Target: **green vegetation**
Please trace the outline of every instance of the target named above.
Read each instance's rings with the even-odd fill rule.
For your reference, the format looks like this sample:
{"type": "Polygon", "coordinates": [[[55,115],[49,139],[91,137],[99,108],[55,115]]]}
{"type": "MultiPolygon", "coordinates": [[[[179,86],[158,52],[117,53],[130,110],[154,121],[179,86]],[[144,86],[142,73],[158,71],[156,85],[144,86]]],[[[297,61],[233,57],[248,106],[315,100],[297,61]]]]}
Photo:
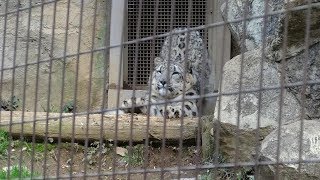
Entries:
{"type": "Polygon", "coordinates": [[[200,179],[201,180],[209,180],[213,179],[213,175],[210,170],[206,170],[206,172],[201,174],[200,179]]]}
{"type": "MultiPolygon", "coordinates": [[[[63,106],[62,111],[64,113],[69,113],[73,112],[74,108],[74,104],[73,101],[69,101],[63,106]]],[[[55,107],[57,106],[51,105],[50,106],[48,109],[45,107],[41,105],[42,108],[44,112],[50,112],[57,113],[61,112],[59,110],[59,108],[55,107]]]]}
{"type": "Polygon", "coordinates": [[[31,154],[33,150],[33,145],[34,147],[34,157],[36,161],[41,161],[44,157],[45,148],[46,148],[47,148],[47,152],[49,152],[56,148],[56,145],[50,144],[48,142],[47,147],[46,147],[44,143],[31,143],[27,142],[15,141],[16,142],[20,145],[15,145],[15,147],[17,147],[22,148],[31,158],[31,154]]]}
{"type": "MultiPolygon", "coordinates": [[[[210,180],[215,178],[216,179],[227,179],[246,180],[254,180],[254,175],[253,177],[254,171],[253,173],[253,168],[247,167],[237,167],[236,169],[234,168],[227,168],[209,169],[207,170],[202,173],[201,174],[201,180],[210,180]]],[[[228,161],[226,157],[225,157],[221,154],[217,155],[213,155],[217,158],[219,164],[228,163],[228,161]]],[[[205,162],[205,164],[213,164],[215,163],[215,159],[213,158],[211,159],[207,159],[205,162]]]]}
{"type": "Polygon", "coordinates": [[[244,180],[254,180],[254,176],[253,175],[249,175],[253,173],[251,169],[240,168],[234,171],[234,169],[230,168],[220,168],[216,170],[217,171],[210,169],[212,170],[206,170],[203,174],[202,172],[200,180],[211,180],[215,178],[218,179],[227,179],[244,180]],[[215,172],[215,176],[214,174],[215,172]]]}
{"type": "Polygon", "coordinates": [[[20,103],[20,99],[16,98],[18,97],[13,96],[10,100],[0,100],[0,104],[1,106],[0,108],[6,111],[14,111],[18,109],[20,103]]]}
{"type": "Polygon", "coordinates": [[[27,179],[31,177],[32,177],[32,173],[31,172],[27,167],[23,166],[20,169],[18,165],[17,165],[10,167],[9,177],[8,174],[8,168],[2,169],[0,172],[0,179],[16,179],[25,178],[23,179],[27,178],[27,179]]]}
{"type": "Polygon", "coordinates": [[[73,112],[74,108],[74,104],[73,101],[68,101],[63,107],[63,113],[69,113],[73,112]]]}
{"type": "MultiPolygon", "coordinates": [[[[40,143],[36,143],[33,145],[35,145],[34,149],[36,153],[44,153],[45,151],[45,144],[40,143]]],[[[33,143],[29,143],[25,142],[24,141],[23,146],[25,146],[27,151],[30,152],[32,151],[32,147],[33,143]]],[[[47,144],[47,151],[49,151],[53,150],[56,146],[51,144],[47,144]]]]}
{"type": "Polygon", "coordinates": [[[126,154],[123,158],[124,161],[132,166],[137,166],[142,165],[144,157],[143,148],[145,147],[142,145],[137,145],[132,148],[131,155],[130,153],[126,153],[126,154]]]}
{"type": "Polygon", "coordinates": [[[9,145],[9,140],[8,133],[2,130],[0,130],[0,156],[6,155],[7,153],[7,149],[9,145]]]}
{"type": "Polygon", "coordinates": [[[59,109],[54,106],[55,105],[50,105],[50,107],[48,109],[45,107],[41,105],[42,108],[44,112],[53,112],[58,113],[59,111],[57,110],[59,109]]]}
{"type": "Polygon", "coordinates": [[[89,147],[88,148],[87,157],[86,157],[88,162],[90,165],[94,165],[97,161],[95,160],[100,157],[100,153],[99,153],[101,149],[101,154],[106,154],[111,151],[111,150],[108,144],[102,143],[101,145],[99,141],[95,141],[89,145],[91,146],[89,147]]]}

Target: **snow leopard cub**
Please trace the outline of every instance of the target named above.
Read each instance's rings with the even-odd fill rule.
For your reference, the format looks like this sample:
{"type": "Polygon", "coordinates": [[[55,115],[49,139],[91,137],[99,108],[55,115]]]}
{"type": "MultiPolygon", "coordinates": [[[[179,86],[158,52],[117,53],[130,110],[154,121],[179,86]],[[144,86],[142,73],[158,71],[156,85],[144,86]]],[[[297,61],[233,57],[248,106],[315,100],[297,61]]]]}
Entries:
{"type": "Polygon", "coordinates": [[[209,78],[211,66],[207,49],[198,31],[191,31],[187,33],[185,28],[178,28],[171,31],[172,35],[166,38],[161,50],[160,57],[156,57],[154,60],[154,69],[150,77],[151,79],[151,93],[150,91],[151,98],[151,102],[148,101],[148,97],[142,97],[134,99],[128,99],[123,101],[121,107],[126,108],[125,112],[129,112],[132,105],[138,106],[136,109],[147,115],[147,105],[150,104],[150,111],[149,115],[154,116],[164,116],[168,118],[178,118],[183,116],[190,117],[197,117],[199,112],[197,105],[197,99],[192,97],[199,95],[201,89],[209,78]],[[164,101],[174,101],[172,102],[168,102],[165,110],[164,101]]]}

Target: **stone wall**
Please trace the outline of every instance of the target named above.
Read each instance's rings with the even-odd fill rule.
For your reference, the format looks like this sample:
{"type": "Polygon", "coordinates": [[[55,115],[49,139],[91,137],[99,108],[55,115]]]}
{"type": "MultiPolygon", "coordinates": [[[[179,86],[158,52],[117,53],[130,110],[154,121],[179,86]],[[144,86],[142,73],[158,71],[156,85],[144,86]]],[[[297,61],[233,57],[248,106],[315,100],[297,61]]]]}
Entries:
{"type": "Polygon", "coordinates": [[[77,85],[77,94],[76,103],[77,111],[81,111],[86,110],[88,103],[88,95],[90,84],[90,62],[93,61],[92,71],[91,92],[89,108],[96,109],[101,107],[102,101],[104,81],[105,65],[108,61],[108,52],[103,51],[97,51],[93,53],[91,58],[90,50],[102,48],[109,44],[109,20],[111,5],[110,0],[97,0],[96,15],[96,27],[93,26],[95,9],[95,0],[84,0],[82,14],[80,0],[71,0],[69,8],[66,0],[57,1],[55,9],[55,3],[49,2],[43,6],[43,16],[41,17],[41,0],[32,0],[32,7],[29,11],[29,0],[21,0],[18,8],[17,0],[10,0],[8,3],[8,12],[13,12],[6,17],[3,15],[5,12],[6,1],[0,1],[0,57],[2,61],[0,63],[0,68],[4,68],[0,92],[1,94],[1,99],[9,99],[14,95],[22,101],[26,103],[26,110],[34,110],[36,104],[37,111],[59,111],[61,99],[63,99],[63,104],[73,101],[75,92],[75,85],[77,85]],[[82,15],[82,27],[80,32],[80,16],[82,15]],[[69,9],[69,21],[67,25],[67,15],[69,9]],[[50,108],[46,107],[49,99],[50,108]],[[94,43],[91,41],[94,33],[94,43]],[[26,95],[24,100],[23,95],[25,90],[26,95]],[[79,42],[79,34],[81,31],[81,37],[79,42]],[[76,82],[76,75],[78,72],[78,79],[76,82]],[[17,8],[22,9],[17,13],[17,8]],[[54,23],[54,13],[56,18],[54,23]],[[68,31],[65,30],[68,25],[68,31]],[[2,43],[5,39],[5,45],[2,43]],[[82,54],[77,56],[78,52],[82,54]],[[67,54],[67,58],[63,57],[67,54]]]}

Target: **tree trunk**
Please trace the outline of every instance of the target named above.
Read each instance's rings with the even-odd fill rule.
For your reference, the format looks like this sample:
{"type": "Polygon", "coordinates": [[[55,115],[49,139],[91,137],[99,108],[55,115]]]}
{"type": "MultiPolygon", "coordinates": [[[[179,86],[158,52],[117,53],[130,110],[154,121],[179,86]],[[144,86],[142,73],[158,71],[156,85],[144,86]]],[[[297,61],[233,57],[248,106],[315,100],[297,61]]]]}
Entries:
{"type": "Polygon", "coordinates": [[[120,141],[129,141],[130,139],[134,141],[142,141],[145,139],[150,138],[175,140],[184,139],[191,139],[196,137],[198,126],[196,119],[184,118],[183,129],[183,134],[180,138],[180,130],[181,126],[180,119],[166,119],[165,136],[164,135],[164,119],[161,117],[150,117],[149,122],[149,128],[146,126],[148,121],[147,116],[134,114],[131,122],[131,114],[120,115],[117,120],[115,115],[90,114],[87,119],[87,115],[77,115],[73,118],[73,113],[64,113],[60,115],[59,113],[49,113],[48,119],[45,112],[37,112],[36,115],[32,112],[25,112],[22,120],[23,113],[16,111],[12,112],[4,111],[0,111],[0,129],[4,130],[15,136],[22,134],[25,136],[30,136],[34,135],[37,137],[44,137],[47,133],[47,137],[56,138],[60,137],[67,140],[74,138],[76,140],[82,140],[86,139],[97,140],[101,138],[112,141],[114,139],[117,131],[117,139],[120,141]],[[23,133],[22,130],[22,125],[23,127],[23,133]],[[116,126],[118,127],[116,131],[116,126]]]}

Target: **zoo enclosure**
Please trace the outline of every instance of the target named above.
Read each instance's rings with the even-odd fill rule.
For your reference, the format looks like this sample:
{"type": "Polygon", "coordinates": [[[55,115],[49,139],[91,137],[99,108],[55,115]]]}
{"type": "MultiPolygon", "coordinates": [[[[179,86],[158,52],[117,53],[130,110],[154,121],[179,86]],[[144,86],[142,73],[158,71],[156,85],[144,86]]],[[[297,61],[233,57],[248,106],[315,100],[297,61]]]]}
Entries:
{"type": "MultiPolygon", "coordinates": [[[[138,29],[133,32],[127,34],[127,40],[125,40],[126,32],[126,27],[127,22],[125,16],[130,8],[137,13],[139,17],[143,11],[143,3],[148,1],[135,1],[135,6],[131,4],[126,1],[122,1],[118,0],[112,2],[111,27],[111,35],[110,46],[106,40],[104,45],[100,47],[95,47],[92,45],[89,50],[81,51],[80,45],[81,39],[81,27],[83,9],[85,2],[83,1],[79,2],[80,12],[79,24],[80,27],[77,33],[79,40],[77,45],[76,52],[69,54],[66,50],[67,48],[63,51],[61,56],[57,55],[53,53],[54,41],[50,42],[52,43],[51,49],[48,50],[50,55],[48,59],[41,59],[41,53],[36,53],[36,61],[26,61],[26,63],[19,64],[15,64],[17,57],[13,55],[12,59],[8,58],[12,64],[5,66],[4,65],[7,60],[6,49],[6,44],[9,44],[8,40],[5,39],[10,37],[7,32],[11,22],[6,20],[9,19],[9,16],[16,16],[17,19],[14,24],[17,29],[22,24],[19,24],[19,20],[21,13],[25,11],[29,12],[36,8],[40,9],[40,25],[39,27],[42,27],[42,23],[45,19],[43,15],[43,9],[49,5],[55,7],[55,5],[62,1],[55,0],[57,1],[28,1],[30,2],[22,1],[16,1],[17,5],[10,10],[11,7],[8,6],[9,2],[7,1],[0,7],[4,7],[1,12],[2,22],[4,22],[3,27],[2,41],[1,78],[1,86],[0,93],[3,95],[6,90],[5,86],[6,72],[10,71],[13,74],[11,74],[13,82],[8,84],[11,84],[10,93],[11,95],[15,95],[17,91],[14,80],[18,77],[14,75],[19,72],[18,69],[21,68],[26,68],[35,65],[36,76],[32,78],[37,81],[36,86],[37,87],[43,82],[39,82],[39,67],[41,70],[41,64],[48,63],[52,63],[58,61],[67,62],[71,56],[76,58],[76,62],[80,62],[79,60],[81,56],[85,54],[89,54],[89,59],[93,59],[94,55],[94,52],[103,51],[105,56],[104,57],[105,63],[103,67],[107,68],[108,51],[110,51],[109,68],[113,70],[117,70],[121,73],[116,73],[109,71],[109,73],[113,75],[116,74],[115,76],[109,76],[109,93],[108,98],[112,97],[119,98],[119,91],[124,87],[122,83],[124,81],[121,79],[127,79],[122,75],[125,74],[126,65],[125,67],[126,56],[129,58],[131,55],[131,62],[128,61],[128,66],[130,66],[129,62],[130,63],[135,63],[132,59],[138,59],[139,54],[128,51],[129,52],[124,52],[126,48],[131,48],[128,46],[132,45],[135,50],[136,51],[139,44],[145,41],[167,36],[164,30],[158,34],[152,29],[152,35],[142,38],[139,33],[143,31],[138,31],[141,27],[138,22],[136,27],[138,29]],[[20,7],[22,3],[26,4],[26,7],[20,7]],[[119,23],[112,23],[112,17],[114,21],[119,23]],[[138,38],[134,38],[135,34],[138,38]],[[123,71],[123,74],[120,72],[123,71]],[[129,35],[131,38],[130,40],[129,35]]],[[[260,18],[264,18],[264,19],[268,16],[280,14],[285,14],[291,11],[307,11],[305,21],[306,19],[306,23],[305,40],[306,40],[304,49],[308,50],[309,48],[308,44],[310,39],[308,38],[310,31],[310,14],[311,8],[315,7],[319,7],[319,3],[315,3],[311,5],[311,0],[305,5],[301,5],[290,8],[283,10],[274,11],[258,16],[246,17],[248,12],[245,11],[243,18],[236,19],[232,20],[222,21],[220,18],[218,21],[216,20],[217,16],[213,15],[205,21],[205,24],[199,25],[198,24],[192,27],[190,26],[189,30],[199,30],[208,31],[208,49],[210,53],[213,57],[215,61],[213,62],[219,62],[216,59],[224,59],[228,54],[229,49],[222,45],[220,45],[221,43],[225,45],[228,44],[227,25],[231,23],[242,22],[245,22],[250,19],[260,18]],[[222,33],[222,36],[212,34],[212,31],[216,32],[218,27],[222,33]],[[211,39],[220,38],[222,37],[225,38],[221,41],[217,40],[210,46],[211,39]],[[217,48],[210,48],[215,47],[217,48]]],[[[129,166],[128,169],[122,170],[114,170],[117,168],[113,167],[111,171],[102,171],[101,168],[103,162],[99,161],[99,168],[97,172],[91,173],[86,173],[87,164],[84,169],[84,175],[72,175],[72,172],[66,175],[62,175],[58,172],[56,176],[53,176],[53,178],[87,177],[100,177],[105,176],[114,178],[118,175],[125,175],[129,178],[135,174],[139,174],[140,173],[145,174],[145,179],[147,176],[147,174],[158,173],[160,172],[162,174],[161,178],[163,178],[165,172],[171,172],[178,171],[179,176],[182,171],[196,171],[195,176],[202,173],[201,170],[213,170],[218,171],[219,168],[229,168],[250,167],[256,167],[266,165],[278,165],[277,168],[279,168],[279,162],[269,161],[259,162],[257,158],[256,161],[242,162],[235,160],[235,162],[222,163],[218,161],[218,157],[216,156],[213,162],[207,163],[199,161],[195,164],[188,166],[181,166],[178,164],[177,166],[169,167],[148,168],[144,167],[135,169],[129,166]]],[[[3,112],[1,112],[0,123],[2,120],[1,127],[4,128],[9,128],[9,134],[16,134],[13,132],[11,132],[11,128],[15,125],[28,126],[24,124],[30,123],[29,124],[40,122],[46,122],[50,120],[58,119],[62,122],[67,117],[71,118],[71,121],[75,123],[75,119],[83,115],[85,116],[87,121],[91,120],[90,116],[97,113],[103,113],[114,109],[110,106],[107,110],[104,103],[106,101],[107,97],[105,93],[101,95],[103,102],[98,110],[91,110],[89,104],[86,110],[87,111],[76,111],[77,109],[74,110],[72,114],[63,114],[62,108],[64,103],[62,95],[61,100],[60,107],[58,111],[59,116],[55,117],[50,115],[49,116],[50,102],[50,93],[48,93],[48,101],[46,101],[47,111],[43,116],[39,118],[39,113],[37,113],[37,108],[34,108],[34,114],[38,114],[37,116],[31,116],[32,121],[24,121],[24,119],[28,117],[27,109],[23,104],[22,109],[22,113],[17,115],[21,115],[20,121],[16,121],[17,114],[11,111],[8,116],[3,112]]],[[[281,85],[277,85],[255,89],[247,90],[245,92],[241,91],[230,93],[225,93],[220,90],[219,93],[204,95],[209,98],[212,97],[220,97],[234,94],[241,96],[241,93],[250,92],[261,92],[265,90],[271,90],[275,89],[282,90],[289,86],[289,87],[302,86],[305,92],[306,86],[316,85],[320,83],[318,79],[312,81],[308,81],[307,78],[303,78],[303,81],[293,83],[285,84],[285,81],[281,81],[281,85]]],[[[307,159],[303,160],[300,158],[299,160],[282,162],[283,163],[299,164],[306,163],[319,163],[319,159],[307,159]]],[[[207,7],[206,14],[219,14],[217,9],[219,9],[217,4],[212,6],[208,2],[207,7]]],[[[77,102],[77,90],[79,74],[76,72],[75,80],[75,87],[72,92],[74,93],[74,97],[73,102],[77,102]]],[[[42,32],[42,28],[39,28],[39,33],[35,41],[39,47],[38,52],[41,52],[41,39],[44,32],[42,32]]],[[[196,141],[197,150],[200,151],[201,149],[201,140],[200,130],[198,130],[195,137],[196,141]]],[[[14,52],[18,51],[17,47],[18,37],[18,31],[16,29],[14,37],[13,42],[14,52]]],[[[170,3],[170,14],[177,10],[175,2],[183,2],[177,0],[170,3]]],[[[219,147],[219,141],[218,141],[220,134],[216,132],[212,138],[216,140],[215,152],[217,152],[217,148],[219,147]]],[[[216,64],[216,73],[221,76],[223,63],[216,64]]],[[[102,138],[104,131],[104,126],[100,124],[102,128],[99,132],[100,136],[99,140],[101,144],[105,139],[102,138]]],[[[8,168],[12,164],[10,158],[11,148],[9,145],[8,149],[8,153],[9,157],[7,161],[8,168]]],[[[184,8],[188,7],[188,14],[190,14],[192,1],[183,1],[189,6],[183,6],[184,8]]],[[[62,78],[64,80],[61,84],[69,83],[64,81],[66,72],[64,72],[66,64],[62,62],[63,66],[62,74],[64,74],[62,78]]],[[[89,135],[89,131],[90,127],[89,123],[84,123],[86,131],[86,135],[89,135]]],[[[19,135],[22,142],[24,139],[24,134],[26,129],[22,129],[19,135]]],[[[61,126],[60,127],[60,134],[58,134],[58,143],[60,144],[63,137],[61,137],[62,133],[61,126]]],[[[67,13],[70,9],[70,1],[66,1],[66,5],[67,13]]],[[[134,78],[133,74],[138,74],[132,71],[127,73],[130,78],[134,78]]],[[[183,138],[178,139],[180,149],[183,145],[183,138]]],[[[166,144],[165,138],[163,137],[161,146],[164,148],[166,144]]],[[[244,59],[244,49],[242,46],[240,56],[244,59]]],[[[88,150],[88,137],[85,141],[85,146],[87,152],[88,150]]],[[[92,41],[95,41],[96,32],[93,31],[92,36],[92,41]]],[[[97,12],[94,12],[92,18],[94,19],[93,22],[96,22],[96,16],[97,12]]],[[[29,33],[26,36],[28,40],[26,46],[30,43],[28,38],[32,39],[29,33]]],[[[98,0],[94,1],[94,11],[98,6],[97,4],[98,0]]],[[[263,51],[261,51],[261,55],[263,60],[267,59],[266,58],[263,51]]],[[[102,122],[107,119],[101,115],[99,120],[102,122]]],[[[91,84],[87,90],[90,98],[91,90],[91,84]]],[[[300,144],[302,144],[303,135],[302,134],[299,136],[300,144]]],[[[93,81],[90,76],[93,71],[89,71],[89,82],[93,81]]],[[[239,149],[239,139],[235,137],[235,144],[238,144],[239,149]]],[[[35,96],[34,102],[34,106],[36,107],[37,101],[37,96],[35,96]]],[[[108,76],[104,75],[103,82],[104,84],[107,80],[107,77],[108,76]]],[[[119,130],[115,127],[115,136],[116,138],[119,130]]],[[[46,131],[50,128],[48,122],[45,127],[46,131]]],[[[112,139],[117,146],[118,138],[112,139]]],[[[75,70],[77,71],[79,67],[77,63],[75,63],[75,70]]],[[[135,91],[133,80],[127,84],[133,84],[133,91],[135,91]]],[[[67,39],[68,41],[67,35],[63,44],[68,44],[67,39]]],[[[35,143],[35,134],[32,136],[32,142],[35,143]]],[[[174,16],[170,16],[170,22],[174,21],[174,16]]],[[[246,23],[243,23],[244,31],[246,33],[246,23]]],[[[48,133],[50,132],[45,132],[45,138],[49,138],[48,133]]],[[[129,142],[131,149],[133,145],[132,139],[129,142]]],[[[25,94],[22,98],[22,103],[25,103],[25,94]]],[[[304,110],[302,110],[301,121],[304,116],[304,110]]],[[[147,146],[149,137],[146,137],[146,141],[145,145],[147,146]]],[[[153,41],[152,46],[156,47],[156,41],[153,41]]],[[[263,40],[267,34],[262,32],[263,40]]],[[[93,62],[91,60],[88,67],[92,68],[91,67],[93,62]]],[[[152,52],[152,56],[156,56],[156,51],[152,52]]],[[[109,5],[111,4],[105,3],[106,10],[109,5]]],[[[222,81],[219,77],[218,79],[218,85],[222,81]]],[[[149,19],[157,20],[157,15],[153,18],[149,19]]],[[[284,38],[285,40],[288,34],[284,33],[284,38]]],[[[240,109],[241,104],[239,100],[238,109],[240,109]]],[[[71,137],[73,143],[75,141],[75,137],[71,137]]],[[[191,17],[189,17],[187,22],[191,22],[191,17]]],[[[34,93],[37,94],[38,88],[36,88],[34,93]]],[[[221,127],[217,124],[217,131],[221,127]]],[[[196,123],[201,122],[199,117],[196,123]]],[[[157,4],[160,0],[158,1],[151,1],[157,4]]],[[[68,30],[68,25],[66,25],[66,33],[68,30]]],[[[305,73],[306,71],[307,67],[303,67],[305,73]]],[[[240,157],[236,152],[235,157],[240,157]]],[[[27,77],[26,73],[21,77],[27,77]]],[[[49,75],[48,79],[49,83],[51,79],[49,75]]],[[[103,86],[104,90],[107,90],[106,86],[103,86]]],[[[237,128],[236,133],[241,132],[237,128]]],[[[286,43],[284,43],[283,47],[286,48],[286,43]]],[[[49,171],[44,168],[43,172],[49,171]]],[[[130,117],[131,121],[132,122],[134,118],[130,117]]],[[[301,130],[304,123],[301,123],[301,130]]],[[[89,97],[87,101],[92,101],[89,97]]],[[[306,99],[302,98],[302,103],[306,99]]],[[[95,29],[95,23],[92,28],[95,29]]],[[[25,58],[28,59],[28,53],[25,58]]],[[[281,126],[281,117],[279,123],[281,126]]],[[[182,122],[187,119],[181,119],[182,122]]],[[[59,171],[59,162],[57,168],[59,171]]],[[[55,32],[50,35],[54,36],[55,32]]],[[[50,66],[49,64],[49,71],[51,71],[50,66]]],[[[69,18],[68,14],[67,14],[66,18],[69,18]]],[[[242,43],[246,40],[242,39],[242,43]]],[[[265,46],[265,42],[261,44],[265,46]]],[[[216,87],[220,88],[220,85],[216,86],[216,87]]],[[[281,99],[280,102],[280,107],[282,107],[281,104],[281,99]]],[[[112,166],[116,166],[115,162],[112,166]]],[[[13,102],[13,97],[10,101],[13,102]]],[[[118,115],[115,120],[118,120],[118,115]]],[[[36,131],[33,129],[33,134],[36,131]]],[[[66,24],[69,23],[67,19],[66,24]]],[[[142,77],[146,76],[144,73],[142,77]]],[[[203,142],[207,140],[202,139],[203,142]]],[[[300,148],[300,155],[301,153],[301,146],[300,148]]],[[[158,20],[162,20],[160,17],[158,20]]],[[[52,28],[53,32],[55,28],[52,28]]],[[[50,88],[50,82],[49,84],[49,90],[50,88]]],[[[62,85],[62,89],[65,86],[62,85]]],[[[108,121],[103,123],[109,123],[108,121]]],[[[240,78],[242,75],[240,73],[240,78]]],[[[257,122],[259,119],[257,117],[257,122]]],[[[200,125],[196,127],[201,127],[200,125]]],[[[283,52],[284,54],[287,52],[283,52]]],[[[114,150],[114,154],[116,154],[114,150]]],[[[182,153],[181,151],[178,153],[182,153]]],[[[44,161],[46,162],[46,158],[44,161]]]]}

